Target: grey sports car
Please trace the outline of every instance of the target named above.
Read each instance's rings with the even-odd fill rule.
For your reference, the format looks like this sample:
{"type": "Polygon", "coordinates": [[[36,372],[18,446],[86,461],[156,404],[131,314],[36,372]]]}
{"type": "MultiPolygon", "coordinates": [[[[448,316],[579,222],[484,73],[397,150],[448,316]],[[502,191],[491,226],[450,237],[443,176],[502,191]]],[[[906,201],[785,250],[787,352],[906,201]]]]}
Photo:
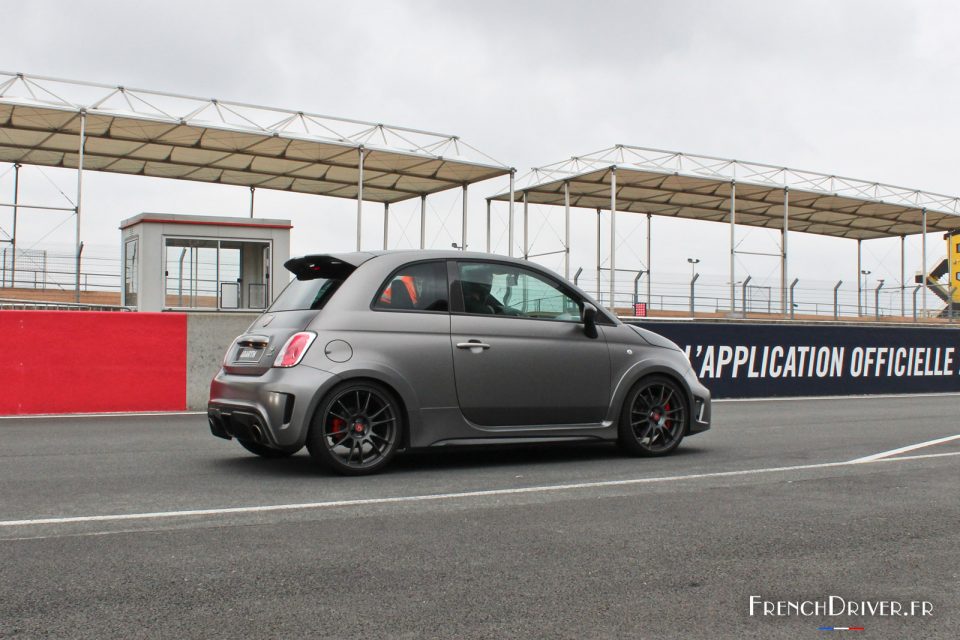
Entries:
{"type": "Polygon", "coordinates": [[[710,428],[710,393],[698,380],[682,350],[658,334],[618,321],[582,291],[550,271],[529,262],[494,255],[456,251],[392,251],[303,256],[289,260],[285,266],[296,276],[272,304],[229,348],[211,386],[208,419],[213,435],[237,439],[244,448],[262,457],[287,457],[306,445],[313,459],[342,475],[379,472],[399,450],[454,445],[616,440],[630,454],[655,456],[671,453],[684,437],[710,428]]]}

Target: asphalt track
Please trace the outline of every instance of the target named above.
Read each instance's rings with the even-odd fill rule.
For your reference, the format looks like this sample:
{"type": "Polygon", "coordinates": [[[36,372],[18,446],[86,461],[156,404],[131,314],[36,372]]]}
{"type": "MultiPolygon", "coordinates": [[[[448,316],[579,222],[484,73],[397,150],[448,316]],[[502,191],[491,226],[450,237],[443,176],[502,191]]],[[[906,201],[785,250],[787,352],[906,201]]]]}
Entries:
{"type": "Polygon", "coordinates": [[[0,638],[149,638],[800,638],[849,634],[873,638],[960,638],[960,436],[960,396],[717,402],[713,431],[688,439],[673,457],[652,460],[623,457],[613,446],[562,446],[415,453],[399,458],[387,474],[366,478],[339,478],[315,470],[305,452],[285,461],[263,461],[208,433],[204,416],[190,415],[0,419],[0,638]],[[934,611],[926,617],[836,616],[750,616],[750,595],[769,600],[819,599],[929,601],[934,611]],[[866,631],[818,631],[820,626],[862,626],[866,631]]]}

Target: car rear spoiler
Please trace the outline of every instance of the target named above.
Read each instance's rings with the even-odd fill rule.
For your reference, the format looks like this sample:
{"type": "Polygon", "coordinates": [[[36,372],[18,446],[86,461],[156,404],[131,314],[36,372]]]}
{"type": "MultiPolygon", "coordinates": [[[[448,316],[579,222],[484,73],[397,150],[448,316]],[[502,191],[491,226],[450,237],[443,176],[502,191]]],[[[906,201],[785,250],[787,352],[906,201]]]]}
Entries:
{"type": "Polygon", "coordinates": [[[292,272],[298,280],[308,280],[320,278],[325,278],[342,280],[349,276],[359,265],[373,257],[371,253],[351,253],[349,254],[323,254],[302,256],[289,259],[284,264],[285,268],[292,272]]]}

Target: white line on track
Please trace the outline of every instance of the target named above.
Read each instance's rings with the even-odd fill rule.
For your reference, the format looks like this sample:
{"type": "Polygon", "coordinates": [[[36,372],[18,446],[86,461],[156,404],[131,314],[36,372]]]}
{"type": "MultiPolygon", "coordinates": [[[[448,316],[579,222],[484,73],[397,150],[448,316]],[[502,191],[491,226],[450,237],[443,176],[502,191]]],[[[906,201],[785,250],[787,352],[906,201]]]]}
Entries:
{"type": "Polygon", "coordinates": [[[919,449],[960,439],[960,434],[955,435],[922,442],[879,453],[853,460],[852,463],[867,463],[876,461],[919,449]]]}
{"type": "Polygon", "coordinates": [[[123,417],[162,417],[206,415],[206,411],[172,411],[168,412],[113,412],[91,413],[67,414],[38,414],[8,415],[0,416],[0,420],[44,419],[100,418],[123,417]]]}
{"type": "MultiPolygon", "coordinates": [[[[27,526],[73,524],[80,523],[162,519],[193,516],[204,516],[326,509],[334,508],[424,502],[525,494],[543,493],[703,479],[731,477],[843,467],[864,463],[855,460],[848,461],[694,474],[578,483],[449,493],[345,500],[309,503],[202,509],[160,512],[31,519],[0,521],[0,527],[9,528],[27,526]]],[[[954,456],[960,456],[959,452],[954,452],[876,459],[871,463],[885,463],[954,456]]]]}

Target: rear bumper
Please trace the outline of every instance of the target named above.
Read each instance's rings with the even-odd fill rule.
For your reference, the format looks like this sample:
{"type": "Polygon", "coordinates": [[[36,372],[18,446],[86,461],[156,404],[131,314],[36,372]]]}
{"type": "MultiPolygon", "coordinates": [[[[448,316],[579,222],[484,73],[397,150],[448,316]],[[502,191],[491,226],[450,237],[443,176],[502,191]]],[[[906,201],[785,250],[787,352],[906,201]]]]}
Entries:
{"type": "Polygon", "coordinates": [[[305,442],[310,423],[318,401],[338,380],[337,375],[301,364],[288,369],[271,369],[261,376],[247,376],[228,374],[222,371],[212,380],[207,414],[211,433],[220,438],[238,438],[277,448],[301,447],[305,442]]]}

